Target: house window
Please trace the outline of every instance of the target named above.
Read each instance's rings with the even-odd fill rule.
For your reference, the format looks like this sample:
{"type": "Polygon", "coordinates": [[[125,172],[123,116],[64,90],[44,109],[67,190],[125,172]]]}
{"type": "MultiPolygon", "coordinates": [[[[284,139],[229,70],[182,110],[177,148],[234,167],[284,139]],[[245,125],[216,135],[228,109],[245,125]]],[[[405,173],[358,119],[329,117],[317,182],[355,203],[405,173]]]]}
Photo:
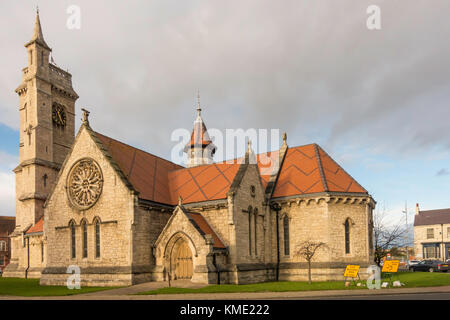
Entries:
{"type": "Polygon", "coordinates": [[[87,225],[85,221],[83,221],[82,224],[82,231],[83,239],[82,243],[83,251],[83,258],[87,258],[88,254],[88,249],[87,245],[88,245],[87,229],[87,225]]]}
{"type": "Polygon", "coordinates": [[[41,242],[41,262],[44,262],[44,244],[45,243],[41,242]]]}
{"type": "Polygon", "coordinates": [[[447,227],[447,238],[450,238],[450,227],[447,227]]]}
{"type": "Polygon", "coordinates": [[[73,260],[76,256],[76,236],[75,225],[72,221],[70,225],[71,235],[71,257],[73,260]]]}
{"type": "Polygon", "coordinates": [[[289,218],[286,214],[283,219],[284,240],[284,253],[285,255],[289,255],[290,253],[290,245],[289,226],[289,218]]]}
{"type": "Polygon", "coordinates": [[[426,244],[428,245],[424,245],[423,250],[424,248],[424,258],[427,259],[440,258],[439,245],[440,244],[426,244]]]}
{"type": "Polygon", "coordinates": [[[6,241],[0,241],[0,251],[7,251],[6,246],[6,241]]]}
{"type": "Polygon", "coordinates": [[[100,256],[100,221],[98,220],[96,220],[95,225],[95,239],[96,247],[95,252],[96,258],[99,258],[100,256]]]}
{"type": "Polygon", "coordinates": [[[344,227],[345,225],[345,253],[348,254],[350,253],[350,223],[348,218],[345,222],[344,227]]]}
{"type": "Polygon", "coordinates": [[[0,256],[0,266],[4,266],[5,264],[5,260],[4,256],[0,256]]]}
{"type": "Polygon", "coordinates": [[[432,228],[428,228],[427,231],[427,239],[433,239],[434,237],[434,229],[432,228]]]}

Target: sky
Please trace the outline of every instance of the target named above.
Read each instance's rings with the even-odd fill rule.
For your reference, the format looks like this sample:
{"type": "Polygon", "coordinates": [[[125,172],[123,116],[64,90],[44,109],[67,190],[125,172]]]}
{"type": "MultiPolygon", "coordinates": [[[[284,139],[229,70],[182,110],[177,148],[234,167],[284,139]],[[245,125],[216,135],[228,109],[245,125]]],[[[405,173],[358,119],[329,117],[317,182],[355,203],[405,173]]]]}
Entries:
{"type": "Polygon", "coordinates": [[[377,210],[384,210],[394,219],[404,219],[402,212],[407,200],[410,222],[413,218],[416,202],[424,210],[450,207],[450,104],[450,1],[443,0],[423,1],[286,0],[172,1],[99,1],[73,0],[21,2],[6,0],[0,2],[0,37],[3,42],[0,79],[0,215],[14,215],[14,175],[12,170],[18,163],[19,118],[17,94],[13,91],[21,82],[21,69],[27,65],[24,45],[32,37],[36,8],[38,4],[45,41],[52,49],[55,63],[73,75],[73,86],[80,97],[76,103],[77,131],[80,124],[82,106],[90,110],[90,123],[94,130],[168,159],[176,142],[170,140],[172,132],[179,128],[192,129],[199,90],[201,98],[202,115],[209,129],[276,129],[287,133],[289,146],[317,143],[363,186],[367,189],[377,202],[377,210]],[[381,30],[368,30],[366,22],[370,15],[366,10],[371,4],[380,7],[381,30]],[[67,28],[67,22],[74,12],[67,11],[72,4],[80,8],[80,29],[67,28]]]}

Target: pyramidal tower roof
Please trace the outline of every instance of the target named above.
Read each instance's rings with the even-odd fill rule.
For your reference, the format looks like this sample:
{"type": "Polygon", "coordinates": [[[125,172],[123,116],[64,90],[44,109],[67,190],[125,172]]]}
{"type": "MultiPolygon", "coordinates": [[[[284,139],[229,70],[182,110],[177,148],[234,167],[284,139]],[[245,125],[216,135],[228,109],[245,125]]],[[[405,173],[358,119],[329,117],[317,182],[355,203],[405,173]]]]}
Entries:
{"type": "Polygon", "coordinates": [[[39,9],[37,9],[36,14],[34,30],[33,36],[31,40],[25,45],[26,47],[31,44],[36,42],[37,43],[50,50],[52,50],[50,48],[45,41],[44,38],[40,21],[39,13],[39,9]]]}
{"type": "Polygon", "coordinates": [[[205,124],[201,116],[200,97],[198,93],[197,114],[197,116],[194,122],[194,127],[192,132],[190,141],[186,144],[185,150],[189,150],[190,148],[199,147],[205,147],[211,144],[212,142],[210,138],[205,124]]]}

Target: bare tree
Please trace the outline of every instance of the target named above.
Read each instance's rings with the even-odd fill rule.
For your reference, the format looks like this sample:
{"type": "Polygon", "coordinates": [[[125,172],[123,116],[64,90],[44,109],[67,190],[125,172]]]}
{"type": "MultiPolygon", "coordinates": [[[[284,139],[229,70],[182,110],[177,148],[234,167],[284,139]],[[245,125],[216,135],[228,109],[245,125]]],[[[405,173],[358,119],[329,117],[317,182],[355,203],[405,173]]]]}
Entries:
{"type": "Polygon", "coordinates": [[[299,244],[295,253],[296,256],[300,256],[304,258],[307,262],[308,264],[308,283],[310,284],[312,283],[311,272],[311,262],[318,249],[322,247],[325,248],[326,244],[322,242],[308,240],[299,244]]]}
{"type": "Polygon", "coordinates": [[[378,212],[374,215],[374,223],[373,227],[374,237],[374,248],[375,246],[374,259],[375,263],[380,267],[381,262],[384,257],[389,253],[391,248],[401,246],[404,235],[406,231],[404,227],[401,223],[396,223],[389,225],[386,222],[386,214],[384,209],[382,213],[378,212]]]}

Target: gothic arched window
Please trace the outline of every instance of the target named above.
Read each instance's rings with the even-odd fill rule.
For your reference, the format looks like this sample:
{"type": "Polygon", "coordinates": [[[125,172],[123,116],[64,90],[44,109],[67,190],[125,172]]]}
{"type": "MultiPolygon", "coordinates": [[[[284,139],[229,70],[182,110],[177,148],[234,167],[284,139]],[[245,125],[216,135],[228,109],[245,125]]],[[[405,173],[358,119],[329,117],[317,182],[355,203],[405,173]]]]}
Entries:
{"type": "Polygon", "coordinates": [[[350,253],[350,222],[348,218],[345,222],[344,226],[345,228],[345,253],[348,254],[350,253]]]}
{"type": "Polygon", "coordinates": [[[99,258],[100,256],[100,223],[99,219],[96,219],[94,225],[95,223],[95,254],[96,258],[99,258]]]}
{"type": "Polygon", "coordinates": [[[71,257],[73,260],[76,256],[76,234],[75,225],[73,221],[70,222],[71,241],[71,257]]]}
{"type": "Polygon", "coordinates": [[[88,243],[87,226],[86,221],[84,221],[81,223],[82,237],[82,245],[83,249],[82,254],[83,258],[87,258],[88,252],[88,243]]]}
{"type": "Polygon", "coordinates": [[[289,255],[290,253],[290,244],[289,225],[289,218],[286,214],[283,219],[283,223],[284,239],[284,253],[285,255],[289,255]]]}

